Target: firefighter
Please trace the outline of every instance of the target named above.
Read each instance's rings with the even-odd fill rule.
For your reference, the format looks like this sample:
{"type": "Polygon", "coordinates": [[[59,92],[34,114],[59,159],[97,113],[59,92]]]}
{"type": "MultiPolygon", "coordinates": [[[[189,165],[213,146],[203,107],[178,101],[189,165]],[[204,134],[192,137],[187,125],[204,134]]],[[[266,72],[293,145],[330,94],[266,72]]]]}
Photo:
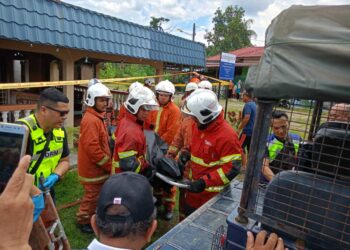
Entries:
{"type": "Polygon", "coordinates": [[[30,134],[27,145],[26,154],[33,156],[28,171],[28,172],[34,175],[35,185],[42,189],[46,188],[50,188],[52,198],[55,199],[54,186],[69,169],[69,150],[66,130],[63,126],[69,112],[69,108],[68,106],[69,100],[62,92],[55,88],[46,88],[40,95],[35,113],[19,120],[19,123],[23,123],[29,128],[30,134]],[[42,186],[39,180],[42,175],[46,179],[42,186]]]}
{"type": "Polygon", "coordinates": [[[185,89],[185,93],[182,97],[179,105],[180,109],[182,107],[186,99],[194,90],[198,89],[198,84],[193,82],[189,82],[188,84],[187,82],[185,89]]]}
{"type": "Polygon", "coordinates": [[[182,110],[186,114],[193,116],[196,122],[192,129],[192,139],[190,145],[189,169],[190,189],[185,191],[183,209],[186,217],[222,190],[238,174],[240,169],[242,149],[240,147],[237,134],[224,118],[222,112],[222,106],[220,105],[214,92],[204,89],[198,89],[189,96],[182,110]]]}
{"type": "Polygon", "coordinates": [[[199,83],[198,84],[198,88],[201,89],[205,89],[212,90],[212,85],[209,81],[205,80],[204,80],[199,83]]]}
{"type": "MultiPolygon", "coordinates": [[[[160,82],[155,86],[156,94],[157,99],[160,107],[157,112],[152,112],[150,117],[150,121],[151,125],[154,125],[154,130],[160,137],[164,141],[170,146],[179,127],[179,123],[181,115],[180,109],[172,102],[175,92],[175,87],[170,81],[166,80],[160,82]]],[[[154,194],[158,200],[156,205],[164,205],[165,211],[164,218],[167,220],[171,220],[173,217],[173,209],[175,205],[176,188],[172,186],[165,188],[155,184],[154,194]]]]}
{"type": "Polygon", "coordinates": [[[153,78],[146,78],[144,82],[144,86],[150,88],[152,91],[153,86],[155,82],[155,79],[153,78]]]}
{"type": "Polygon", "coordinates": [[[109,138],[107,128],[104,122],[105,114],[108,103],[112,96],[109,88],[104,85],[100,82],[99,82],[89,86],[87,93],[87,98],[85,102],[86,107],[86,111],[82,119],[80,126],[80,133],[78,149],[78,170],[79,180],[85,190],[79,210],[76,215],[78,225],[82,232],[87,233],[93,233],[90,223],[90,220],[96,209],[97,199],[98,195],[103,184],[109,176],[111,169],[111,154],[109,146],[109,138]]]}
{"type": "MultiPolygon", "coordinates": [[[[125,106],[123,105],[122,105],[119,110],[119,112],[116,119],[116,126],[118,126],[120,122],[121,119],[125,116],[126,112],[125,106]]],[[[130,93],[133,89],[144,86],[139,82],[135,81],[137,82],[132,83],[129,87],[128,89],[128,93],[130,93]]]]}
{"type": "MultiPolygon", "coordinates": [[[[167,156],[176,159],[179,152],[182,157],[178,158],[178,162],[183,173],[183,178],[187,179],[189,178],[188,173],[188,164],[184,164],[187,158],[186,155],[189,155],[189,148],[192,136],[192,127],[195,122],[193,117],[189,115],[182,113],[181,124],[177,131],[173,140],[167,152],[167,156]]],[[[198,88],[198,84],[191,82],[186,85],[185,94],[183,99],[183,104],[185,101],[187,97],[198,88]]],[[[185,219],[184,212],[180,209],[184,207],[180,205],[184,202],[184,190],[179,189],[180,194],[179,195],[179,210],[180,208],[179,215],[180,221],[185,219]]],[[[181,107],[184,105],[182,104],[181,107]]]]}
{"type": "Polygon", "coordinates": [[[150,111],[159,108],[154,94],[149,88],[142,86],[132,90],[129,95],[124,105],[126,109],[126,112],[115,132],[115,145],[113,157],[113,163],[112,174],[118,173],[126,171],[130,171],[147,175],[147,171],[149,170],[149,163],[145,160],[146,148],[146,140],[143,131],[143,123],[148,118],[150,111]]]}

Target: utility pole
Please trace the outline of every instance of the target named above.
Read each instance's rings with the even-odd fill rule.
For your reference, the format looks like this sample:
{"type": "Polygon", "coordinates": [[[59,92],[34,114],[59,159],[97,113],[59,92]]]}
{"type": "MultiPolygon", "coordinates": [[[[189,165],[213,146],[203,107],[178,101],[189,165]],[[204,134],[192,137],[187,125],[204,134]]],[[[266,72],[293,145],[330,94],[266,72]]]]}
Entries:
{"type": "Polygon", "coordinates": [[[193,24],[193,28],[192,37],[192,41],[195,41],[196,31],[196,26],[194,22],[193,24]]]}

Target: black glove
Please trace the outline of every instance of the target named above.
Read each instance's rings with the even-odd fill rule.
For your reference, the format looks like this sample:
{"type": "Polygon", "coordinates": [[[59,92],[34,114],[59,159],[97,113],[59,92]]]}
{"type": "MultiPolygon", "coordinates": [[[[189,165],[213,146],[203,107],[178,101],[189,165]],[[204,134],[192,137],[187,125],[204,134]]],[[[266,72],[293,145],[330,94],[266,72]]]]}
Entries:
{"type": "Polygon", "coordinates": [[[179,156],[178,163],[179,169],[181,173],[182,176],[183,174],[183,173],[186,163],[190,160],[191,156],[190,151],[189,153],[186,149],[186,151],[182,151],[179,156]]]}
{"type": "Polygon", "coordinates": [[[199,179],[199,180],[191,182],[190,185],[189,191],[195,193],[199,193],[205,190],[206,185],[203,179],[199,179]]]}
{"type": "Polygon", "coordinates": [[[181,152],[179,156],[179,162],[180,162],[184,165],[191,159],[191,155],[189,151],[185,150],[181,152]]]}
{"type": "Polygon", "coordinates": [[[148,166],[147,168],[143,170],[141,174],[145,176],[149,181],[153,181],[152,180],[155,174],[155,170],[152,166],[148,166]]]}

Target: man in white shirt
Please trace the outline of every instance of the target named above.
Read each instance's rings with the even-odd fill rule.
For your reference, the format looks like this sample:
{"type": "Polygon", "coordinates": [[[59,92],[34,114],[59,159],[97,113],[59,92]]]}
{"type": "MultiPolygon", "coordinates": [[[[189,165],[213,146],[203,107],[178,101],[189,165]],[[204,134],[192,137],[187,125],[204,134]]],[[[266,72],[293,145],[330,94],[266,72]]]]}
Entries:
{"type": "Polygon", "coordinates": [[[126,249],[139,250],[150,241],[153,234],[157,226],[156,215],[156,210],[152,193],[151,187],[147,179],[143,176],[133,172],[123,172],[112,176],[105,182],[101,190],[98,200],[96,213],[91,219],[91,224],[97,238],[92,241],[88,247],[89,250],[121,250],[126,249]]]}

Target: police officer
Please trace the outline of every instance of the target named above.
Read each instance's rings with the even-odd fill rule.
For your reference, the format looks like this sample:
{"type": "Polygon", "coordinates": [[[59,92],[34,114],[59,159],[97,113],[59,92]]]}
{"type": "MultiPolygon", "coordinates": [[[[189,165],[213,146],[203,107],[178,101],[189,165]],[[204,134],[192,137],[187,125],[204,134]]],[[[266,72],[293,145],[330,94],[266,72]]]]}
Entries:
{"type": "Polygon", "coordinates": [[[32,160],[28,169],[28,172],[34,175],[35,185],[42,189],[47,188],[51,189],[51,193],[54,199],[54,192],[53,187],[57,181],[59,181],[69,168],[69,151],[66,131],[63,126],[69,112],[69,108],[68,106],[69,100],[62,92],[55,88],[46,88],[41,94],[38,102],[36,111],[32,114],[24,118],[19,120],[19,122],[25,124],[29,129],[30,133],[26,153],[32,156],[32,160]],[[39,180],[41,176],[45,178],[43,184],[39,180]]]}

